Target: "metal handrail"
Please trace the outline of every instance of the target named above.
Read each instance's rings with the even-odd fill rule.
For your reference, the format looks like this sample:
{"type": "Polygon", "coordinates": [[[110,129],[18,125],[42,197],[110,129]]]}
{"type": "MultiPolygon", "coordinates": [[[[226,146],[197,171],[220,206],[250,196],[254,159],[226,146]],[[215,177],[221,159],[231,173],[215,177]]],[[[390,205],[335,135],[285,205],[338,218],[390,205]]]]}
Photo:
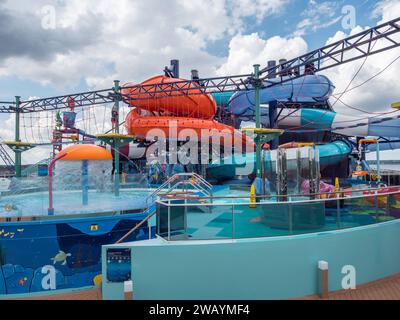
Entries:
{"type": "MultiPolygon", "coordinates": [[[[282,198],[305,197],[312,197],[331,195],[336,195],[336,197],[326,198],[318,198],[312,200],[324,200],[328,201],[331,200],[344,199],[348,199],[348,197],[344,197],[344,194],[355,192],[371,191],[376,193],[370,194],[357,195],[360,197],[381,196],[392,194],[400,194],[400,186],[389,186],[391,187],[375,188],[360,189],[350,190],[340,190],[332,192],[302,194],[275,195],[266,195],[254,196],[258,199],[282,198]],[[383,189],[389,189],[387,193],[382,193],[380,194],[375,191],[382,190],[383,189]],[[391,191],[389,190],[398,188],[398,190],[391,191]],[[342,197],[339,196],[342,195],[342,197]]],[[[248,196],[192,196],[188,197],[182,196],[175,196],[175,200],[194,199],[200,198],[203,199],[249,199],[250,195],[248,196]]],[[[355,194],[354,197],[358,197],[355,194]]]]}
{"type": "Polygon", "coordinates": [[[172,192],[174,189],[180,185],[184,184],[188,184],[190,185],[196,190],[200,192],[204,192],[206,195],[209,194],[206,190],[203,189],[198,187],[198,186],[191,181],[189,180],[185,181],[179,181],[175,186],[174,184],[174,188],[172,188],[165,193],[160,194],[160,195],[165,196],[174,196],[174,194],[172,192]]]}
{"type": "Polygon", "coordinates": [[[139,223],[136,225],[122,237],[116,242],[115,243],[115,244],[119,244],[120,243],[124,240],[131,234],[135,231],[140,227],[153,216],[158,212],[155,210],[152,212],[145,218],[139,223]]]}
{"type": "MultiPolygon", "coordinates": [[[[178,181],[179,185],[181,181],[177,180],[181,177],[192,177],[197,178],[195,179],[199,181],[205,186],[201,189],[208,189],[207,193],[212,195],[212,185],[208,182],[202,177],[196,173],[177,173],[168,179],[149,195],[148,195],[146,199],[146,204],[149,199],[151,199],[156,195],[160,193],[160,191],[164,189],[169,185],[177,181],[178,181]]],[[[170,186],[169,190],[168,192],[172,191],[177,185],[176,183],[174,186],[170,186]]],[[[202,191],[202,190],[197,189],[197,190],[202,191]]],[[[193,184],[190,185],[194,186],[193,184]]]]}

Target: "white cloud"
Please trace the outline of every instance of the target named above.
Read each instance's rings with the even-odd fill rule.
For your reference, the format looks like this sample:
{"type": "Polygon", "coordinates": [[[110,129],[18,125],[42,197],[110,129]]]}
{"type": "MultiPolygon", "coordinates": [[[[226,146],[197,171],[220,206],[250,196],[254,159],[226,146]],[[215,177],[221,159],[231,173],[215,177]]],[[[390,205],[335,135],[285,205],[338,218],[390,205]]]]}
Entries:
{"type": "MultiPolygon", "coordinates": [[[[398,80],[398,76],[400,68],[400,59],[393,64],[375,78],[356,89],[348,92],[340,97],[348,105],[370,112],[386,112],[391,111],[390,104],[399,100],[400,84],[398,80]]],[[[361,84],[383,70],[393,61],[400,56],[400,47],[368,57],[366,61],[362,59],[358,61],[342,65],[324,72],[332,81],[336,87],[335,93],[337,98],[350,84],[350,88],[361,84]],[[358,71],[356,78],[352,80],[358,71]]],[[[383,1],[378,4],[375,11],[382,19],[377,23],[380,24],[397,16],[400,11],[400,1],[383,1]]],[[[348,34],[342,31],[338,31],[335,35],[327,40],[327,44],[329,44],[369,28],[357,26],[348,34]]],[[[334,107],[338,112],[356,115],[361,117],[365,117],[369,115],[359,111],[350,109],[338,100],[334,107]]],[[[387,39],[374,43],[374,49],[378,49],[384,44],[388,44],[387,39]]],[[[400,35],[392,36],[396,41],[400,41],[400,35]]],[[[334,104],[336,100],[334,96],[331,100],[334,104]]]]}
{"type": "MultiPolygon", "coordinates": [[[[15,74],[22,78],[40,82],[45,85],[51,84],[63,89],[73,87],[82,81],[93,87],[111,87],[113,78],[124,81],[140,81],[162,71],[163,66],[167,65],[172,57],[181,60],[182,76],[189,76],[191,67],[199,69],[202,75],[213,76],[223,59],[207,53],[207,45],[228,36],[245,31],[243,19],[254,16],[259,23],[269,15],[279,12],[289,0],[203,0],[189,1],[181,0],[167,1],[159,0],[137,1],[121,0],[117,2],[111,2],[107,0],[72,0],[65,2],[42,0],[30,4],[20,0],[5,3],[8,10],[17,19],[23,19],[29,14],[41,15],[40,9],[43,5],[54,4],[56,9],[57,30],[75,30],[87,20],[91,22],[92,31],[100,34],[98,40],[93,41],[90,34],[86,34],[87,42],[79,48],[73,48],[66,52],[56,52],[51,60],[45,59],[41,61],[28,56],[13,56],[0,63],[0,76],[15,74]]],[[[48,30],[50,36],[54,30],[48,30]]],[[[46,37],[46,33],[42,32],[42,37],[46,37]]],[[[63,39],[57,39],[62,43],[63,39]]]]}
{"type": "Polygon", "coordinates": [[[249,35],[238,35],[232,38],[229,45],[229,55],[225,62],[217,71],[218,75],[235,74],[247,74],[253,71],[253,66],[256,62],[265,67],[268,60],[278,60],[282,58],[291,59],[307,52],[308,47],[306,42],[300,37],[288,38],[284,38],[277,36],[264,40],[256,32],[249,35]]]}
{"type": "Polygon", "coordinates": [[[335,16],[338,8],[338,3],[335,1],[326,1],[319,3],[313,0],[310,0],[307,7],[300,15],[304,18],[297,25],[296,30],[293,34],[293,36],[303,36],[311,32],[315,32],[318,30],[326,28],[338,22],[341,18],[341,16],[335,16]]]}
{"type": "Polygon", "coordinates": [[[260,23],[268,15],[280,13],[282,9],[290,0],[232,0],[227,2],[230,4],[230,10],[235,21],[235,24],[241,25],[241,19],[244,17],[255,17],[257,23],[260,23]]]}

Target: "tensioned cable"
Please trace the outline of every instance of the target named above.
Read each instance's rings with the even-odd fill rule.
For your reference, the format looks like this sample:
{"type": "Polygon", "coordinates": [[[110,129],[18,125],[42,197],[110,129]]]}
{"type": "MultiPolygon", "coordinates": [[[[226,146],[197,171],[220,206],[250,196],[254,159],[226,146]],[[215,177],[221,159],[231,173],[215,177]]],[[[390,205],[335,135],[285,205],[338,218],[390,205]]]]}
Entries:
{"type": "MultiPolygon", "coordinates": [[[[362,86],[375,78],[381,74],[385,71],[393,64],[399,59],[400,59],[400,55],[397,57],[391,62],[383,69],[381,70],[373,76],[369,78],[363,82],[358,85],[355,86],[347,90],[347,92],[349,92],[362,86]]],[[[332,94],[332,96],[337,96],[344,92],[342,92],[340,93],[332,94]]]]}
{"type": "MultiPolygon", "coordinates": [[[[332,105],[332,107],[338,102],[345,93],[349,92],[349,88],[351,84],[355,79],[358,75],[364,66],[369,56],[370,55],[367,55],[358,70],[350,81],[345,90],[343,91],[332,105]]],[[[361,86],[370,80],[371,80],[389,68],[396,60],[400,58],[400,56],[399,56],[388,65],[385,68],[375,75],[368,80],[357,86],[351,89],[352,90],[356,88],[361,86]]],[[[299,128],[299,129],[315,124],[322,123],[314,120],[304,125],[289,128],[287,131],[291,129],[295,129],[299,128]]],[[[325,112],[321,114],[318,118],[322,118],[329,110],[326,110],[325,112]]],[[[320,130],[334,130],[331,128],[327,128],[325,129],[317,129],[320,130]]],[[[376,45],[377,41],[375,41],[372,47],[372,48],[376,45]]],[[[380,113],[380,115],[383,115],[388,113],[380,113]]],[[[371,113],[369,112],[363,111],[363,112],[367,113],[371,113]]],[[[354,121],[358,121],[355,119],[351,120],[354,121]]],[[[358,110],[359,111],[362,109],[358,110]]]]}

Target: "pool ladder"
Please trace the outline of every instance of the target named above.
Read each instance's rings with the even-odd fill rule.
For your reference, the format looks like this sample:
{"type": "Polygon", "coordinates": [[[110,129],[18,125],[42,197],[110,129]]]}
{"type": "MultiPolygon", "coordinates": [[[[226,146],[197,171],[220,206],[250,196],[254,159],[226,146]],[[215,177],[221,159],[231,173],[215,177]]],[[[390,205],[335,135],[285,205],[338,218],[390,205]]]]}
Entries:
{"type": "Polygon", "coordinates": [[[176,194],[181,193],[187,194],[189,190],[192,191],[194,190],[202,196],[207,197],[212,197],[212,185],[201,176],[196,173],[179,173],[173,175],[149,195],[147,196],[146,200],[146,204],[153,203],[158,196],[168,196],[176,194]],[[181,190],[179,193],[177,190],[181,190]],[[190,186],[191,188],[187,188],[190,186]]]}

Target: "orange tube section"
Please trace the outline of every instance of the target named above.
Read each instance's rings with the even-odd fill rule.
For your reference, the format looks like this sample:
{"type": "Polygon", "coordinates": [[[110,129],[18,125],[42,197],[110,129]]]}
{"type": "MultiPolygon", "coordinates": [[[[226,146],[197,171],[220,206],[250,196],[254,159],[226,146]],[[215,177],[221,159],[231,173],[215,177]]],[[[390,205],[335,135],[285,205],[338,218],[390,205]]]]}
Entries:
{"type": "Polygon", "coordinates": [[[235,143],[241,143],[243,148],[247,148],[247,152],[254,152],[254,142],[246,135],[230,126],[218,122],[213,120],[205,119],[199,119],[184,117],[180,117],[160,116],[156,117],[152,116],[140,116],[135,109],[127,115],[125,124],[129,134],[141,139],[152,140],[156,137],[160,138],[164,137],[170,139],[175,139],[181,141],[186,141],[188,136],[193,141],[204,141],[208,140],[223,145],[228,138],[226,142],[232,145],[235,143]],[[219,134],[219,140],[217,136],[219,134]]]}
{"type": "Polygon", "coordinates": [[[202,93],[198,84],[194,83],[190,84],[191,85],[175,83],[184,80],[159,75],[142,82],[142,85],[150,85],[157,84],[157,90],[162,89],[167,91],[176,88],[183,88],[195,95],[187,95],[183,96],[181,92],[157,93],[151,93],[155,91],[152,87],[137,89],[139,88],[125,88],[133,84],[126,84],[122,87],[121,92],[128,100],[129,105],[135,108],[127,116],[125,120],[125,125],[129,134],[141,139],[152,140],[156,137],[182,141],[187,141],[188,136],[191,141],[204,141],[208,140],[221,145],[228,143],[232,146],[241,143],[242,147],[248,152],[254,152],[254,143],[252,139],[232,127],[213,120],[217,110],[216,104],[214,100],[210,95],[202,93]],[[146,93],[139,95],[139,90],[146,93]]]}
{"type": "MultiPolygon", "coordinates": [[[[123,88],[134,84],[125,84],[122,88],[121,93],[133,99],[127,102],[132,106],[148,111],[155,112],[159,115],[167,116],[188,117],[212,120],[215,115],[217,108],[215,101],[210,95],[204,94],[202,95],[198,85],[194,83],[189,86],[186,84],[170,84],[174,82],[183,81],[183,79],[171,78],[161,75],[159,75],[142,82],[142,85],[161,84],[159,88],[167,91],[176,88],[182,88],[189,89],[189,92],[195,95],[182,96],[180,92],[170,92],[168,97],[165,93],[158,93],[154,94],[150,93],[155,91],[149,88],[149,93],[138,95],[140,89],[134,88],[123,88]],[[136,98],[140,98],[140,100],[134,100],[136,98]]],[[[142,88],[140,92],[144,92],[142,88]]]]}

